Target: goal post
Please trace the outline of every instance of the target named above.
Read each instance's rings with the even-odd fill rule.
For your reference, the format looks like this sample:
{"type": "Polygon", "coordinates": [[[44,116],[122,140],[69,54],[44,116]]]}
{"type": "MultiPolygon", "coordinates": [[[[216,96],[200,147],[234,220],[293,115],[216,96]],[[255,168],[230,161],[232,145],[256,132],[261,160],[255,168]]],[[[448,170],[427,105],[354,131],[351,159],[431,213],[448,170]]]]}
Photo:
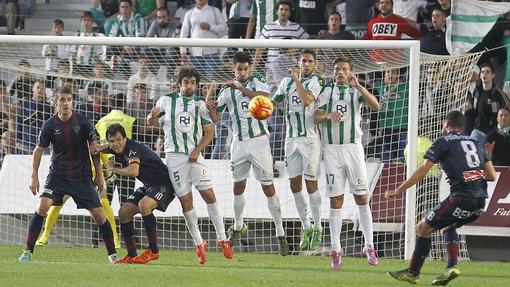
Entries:
{"type": "MultiPolygon", "coordinates": [[[[66,85],[68,78],[75,89],[76,98],[86,104],[94,102],[93,96],[89,96],[86,83],[98,81],[107,94],[99,104],[107,112],[112,109],[110,98],[123,93],[128,105],[137,101],[141,82],[147,89],[146,101],[154,101],[161,96],[176,89],[175,72],[180,66],[197,64],[200,70],[208,73],[201,85],[202,96],[206,95],[212,81],[220,85],[233,78],[230,62],[233,51],[246,50],[254,57],[256,49],[276,49],[280,58],[272,63],[266,57],[256,64],[255,70],[267,78],[274,88],[290,68],[297,66],[301,49],[313,49],[317,51],[317,72],[328,81],[332,81],[332,60],[339,56],[347,56],[353,60],[354,72],[367,87],[377,95],[385,110],[372,112],[363,109],[362,129],[365,134],[363,140],[368,168],[372,212],[374,217],[374,230],[380,257],[409,259],[414,248],[416,223],[427,209],[436,203],[439,183],[434,179],[407,190],[404,197],[391,202],[384,199],[384,192],[397,186],[415,171],[419,162],[419,139],[423,137],[433,141],[438,137],[437,120],[445,117],[447,110],[462,107],[471,68],[478,58],[478,54],[453,57],[439,57],[420,54],[418,41],[255,40],[233,39],[127,38],[55,36],[0,36],[0,78],[7,82],[15,82],[20,73],[28,70],[33,78],[40,78],[66,85]],[[446,84],[434,90],[450,100],[437,103],[437,116],[424,118],[428,85],[426,72],[428,67],[438,70],[438,79],[445,83],[456,81],[456,90],[446,84]],[[183,62],[179,55],[181,47],[192,48],[218,48],[218,57],[203,61],[216,61],[214,68],[207,70],[207,62],[183,62]],[[48,69],[43,50],[43,45],[68,46],[71,51],[58,64],[71,61],[69,70],[48,69]],[[95,64],[81,61],[87,56],[94,57],[95,63],[104,63],[107,73],[95,74],[95,64]],[[148,65],[151,79],[135,77],[142,65],[148,65]],[[87,47],[105,47],[106,54],[92,56],[87,47]],[[29,68],[19,64],[25,58],[30,64],[29,68]],[[134,47],[130,52],[120,47],[134,47]],[[141,57],[147,60],[146,64],[140,62],[141,57]],[[407,146],[407,157],[402,151],[407,146]]],[[[0,172],[1,195],[7,202],[0,209],[0,228],[12,231],[12,235],[0,237],[0,244],[23,244],[26,226],[36,200],[30,195],[24,183],[30,172],[29,149],[20,152],[6,156],[0,172]]],[[[228,118],[216,127],[217,137],[205,153],[220,207],[228,229],[232,221],[232,180],[230,176],[228,145],[233,135],[228,130],[228,118]],[[214,157],[216,145],[224,148],[220,157],[214,157]]],[[[252,177],[248,180],[247,221],[251,227],[246,243],[237,251],[271,252],[275,251],[274,229],[259,185],[252,177]]],[[[285,172],[283,155],[277,156],[277,150],[282,150],[285,133],[284,106],[272,114],[275,120],[271,123],[275,137],[270,139],[276,168],[281,176],[274,181],[281,200],[285,225],[291,244],[299,242],[300,224],[285,172]]],[[[162,248],[188,250],[194,246],[185,226],[177,199],[166,213],[156,213],[160,224],[162,248]]],[[[88,215],[65,206],[61,211],[63,224],[56,224],[55,230],[63,239],[54,245],[85,246],[91,235],[76,230],[92,228],[88,215]],[[73,240],[63,240],[69,235],[73,240]]],[[[346,254],[358,256],[363,239],[359,228],[357,211],[351,196],[346,196],[343,217],[342,245],[346,254]]],[[[37,131],[37,123],[31,115],[42,115],[38,113],[20,113],[23,93],[15,90],[11,99],[18,109],[16,113],[10,115],[15,127],[17,149],[30,145],[29,140],[37,131]]],[[[202,233],[210,233],[204,237],[215,239],[214,230],[207,217],[207,209],[200,196],[195,195],[195,203],[201,222],[202,233]]],[[[145,140],[145,144],[154,149],[159,134],[138,123],[136,136],[145,140]]],[[[323,174],[319,180],[319,191],[322,195],[323,229],[328,227],[329,200],[325,195],[326,184],[323,174]]],[[[329,254],[329,233],[325,233],[323,246],[313,254],[329,254]]],[[[136,105],[128,111],[135,117],[143,114],[144,109],[136,105]]],[[[441,257],[442,246],[438,243],[433,246],[441,257]]],[[[143,241],[144,230],[137,225],[138,232],[143,241]]],[[[51,57],[63,51],[55,50],[51,57]]],[[[47,97],[53,91],[47,87],[47,97]]],[[[114,210],[119,207],[115,201],[114,210]]]]}

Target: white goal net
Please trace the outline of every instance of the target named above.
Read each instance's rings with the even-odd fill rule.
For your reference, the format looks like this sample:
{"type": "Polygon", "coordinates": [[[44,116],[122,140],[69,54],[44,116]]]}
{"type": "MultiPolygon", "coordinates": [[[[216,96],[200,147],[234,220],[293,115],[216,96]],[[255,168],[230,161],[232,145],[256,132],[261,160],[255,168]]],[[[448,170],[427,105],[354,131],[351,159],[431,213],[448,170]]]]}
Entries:
{"type": "MultiPolygon", "coordinates": [[[[254,70],[266,77],[272,94],[282,79],[288,75],[288,69],[297,66],[302,48],[313,48],[317,54],[317,72],[328,82],[332,82],[332,61],[341,55],[353,59],[355,73],[362,84],[378,98],[381,106],[380,111],[363,110],[362,131],[369,175],[370,201],[374,223],[374,241],[379,257],[404,258],[414,243],[414,224],[439,201],[439,167],[429,173],[412,194],[390,201],[384,200],[384,192],[397,187],[407,177],[406,158],[413,162],[409,167],[413,170],[430,143],[440,136],[441,123],[448,110],[462,108],[469,84],[472,67],[478,58],[478,54],[455,57],[413,56],[419,46],[411,41],[300,41],[272,40],[262,41],[236,40],[103,38],[55,37],[2,37],[0,48],[0,83],[2,138],[0,181],[0,244],[24,245],[29,220],[37,205],[37,198],[30,193],[31,155],[42,123],[54,113],[52,102],[54,89],[66,85],[73,89],[75,110],[86,114],[94,124],[122,101],[125,113],[137,119],[132,137],[162,155],[163,133],[158,129],[146,126],[145,117],[159,97],[177,90],[176,71],[181,66],[194,65],[203,75],[197,96],[215,95],[218,90],[210,87],[213,82],[220,86],[233,79],[232,58],[236,50],[248,51],[254,58],[258,47],[260,56],[254,70]],[[180,47],[197,49],[206,47],[216,54],[203,57],[180,57],[180,47]]],[[[284,144],[286,123],[283,106],[278,106],[269,121],[271,132],[270,140],[275,169],[275,187],[281,202],[285,229],[292,253],[298,254],[301,226],[285,170],[284,144]]],[[[233,216],[229,145],[232,140],[231,120],[226,113],[215,126],[215,139],[204,152],[219,206],[227,228],[231,225],[233,216]]],[[[275,229],[259,184],[251,176],[247,182],[245,218],[250,231],[234,249],[238,252],[274,252],[278,250],[275,229]]],[[[48,246],[93,246],[101,243],[95,225],[86,211],[78,210],[71,199],[64,206],[48,240],[48,246]]],[[[186,228],[179,201],[175,199],[165,213],[157,212],[159,245],[164,249],[191,250],[194,244],[186,228]]],[[[344,221],[340,242],[347,256],[359,256],[363,243],[363,236],[359,228],[357,209],[352,196],[347,194],[342,210],[344,221]]],[[[329,254],[330,244],[328,222],[329,200],[325,195],[326,181],[322,173],[319,179],[319,191],[322,195],[322,211],[324,232],[323,247],[309,254],[329,254]]],[[[125,198],[141,183],[121,177],[115,182],[111,199],[115,215],[125,198]]],[[[214,229],[208,217],[206,205],[194,189],[194,202],[200,219],[199,223],[204,239],[216,241],[214,229]]],[[[141,218],[135,218],[138,245],[143,246],[147,244],[141,218]]],[[[442,240],[438,237],[433,240],[432,258],[444,258],[442,240]]],[[[40,180],[43,184],[50,161],[48,150],[40,169],[40,180]]],[[[469,258],[464,243],[461,249],[463,258],[469,258]]]]}

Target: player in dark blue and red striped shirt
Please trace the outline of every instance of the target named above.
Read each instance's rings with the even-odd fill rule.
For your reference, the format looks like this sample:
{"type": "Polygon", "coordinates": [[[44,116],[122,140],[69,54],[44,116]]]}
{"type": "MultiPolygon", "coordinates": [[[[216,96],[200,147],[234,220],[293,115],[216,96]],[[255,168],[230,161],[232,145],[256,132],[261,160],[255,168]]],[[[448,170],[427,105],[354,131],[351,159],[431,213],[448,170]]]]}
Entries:
{"type": "MultiPolygon", "coordinates": [[[[110,263],[114,263],[117,259],[111,227],[104,214],[94,182],[101,189],[105,187],[102,172],[97,172],[93,183],[89,147],[97,147],[96,135],[90,121],[80,113],[73,112],[73,96],[69,87],[62,87],[56,90],[55,106],[58,112],[43,124],[36,147],[33,152],[33,162],[32,179],[30,189],[35,196],[39,191],[39,170],[43,149],[52,145],[53,149],[50,168],[37,210],[33,215],[29,224],[27,239],[27,248],[19,258],[21,262],[31,261],[35,243],[40,233],[45,216],[52,205],[62,205],[64,196],[68,195],[72,197],[78,208],[85,208],[90,212],[95,221],[99,225],[99,229],[106,246],[110,263]]],[[[93,156],[95,171],[101,170],[98,156],[93,156]]]]}
{"type": "Polygon", "coordinates": [[[424,156],[425,160],[424,164],[418,168],[413,175],[396,189],[386,193],[386,198],[393,199],[399,194],[423,179],[434,164],[439,163],[446,174],[450,185],[450,195],[425,216],[417,225],[417,233],[415,249],[410,262],[409,268],[394,272],[387,272],[395,279],[415,284],[418,280],[421,268],[431,248],[431,233],[437,230],[442,230],[445,243],[448,262],[446,270],[431,283],[435,285],[447,285],[449,281],[459,276],[460,272],[457,267],[459,248],[459,239],[456,229],[463,225],[476,220],[483,212],[487,195],[487,181],[496,179],[496,172],[490,159],[481,143],[463,133],[465,119],[463,114],[458,111],[452,111],[447,114],[446,119],[443,123],[443,137],[437,139],[424,156]]]}
{"type": "Polygon", "coordinates": [[[143,264],[161,257],[157,243],[156,219],[152,212],[155,208],[163,212],[175,197],[175,191],[170,179],[167,167],[156,153],[145,146],[133,140],[127,138],[125,129],[119,124],[111,124],[106,131],[106,137],[109,144],[101,147],[97,150],[106,152],[115,156],[115,163],[112,159],[105,163],[105,167],[118,175],[124,176],[135,177],[145,185],[137,189],[120,208],[119,213],[121,228],[128,254],[116,263],[139,263],[143,264]],[[135,239],[134,238],[134,229],[133,216],[140,213],[142,216],[149,244],[149,248],[141,254],[137,256],[135,239]]]}

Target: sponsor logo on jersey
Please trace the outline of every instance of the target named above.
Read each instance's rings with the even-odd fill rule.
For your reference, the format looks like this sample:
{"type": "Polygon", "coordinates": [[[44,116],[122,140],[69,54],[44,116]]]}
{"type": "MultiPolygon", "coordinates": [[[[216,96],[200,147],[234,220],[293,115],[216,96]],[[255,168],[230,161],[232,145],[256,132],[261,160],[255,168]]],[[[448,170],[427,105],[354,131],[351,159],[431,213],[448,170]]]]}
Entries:
{"type": "Polygon", "coordinates": [[[241,117],[246,118],[250,118],[251,116],[250,112],[249,111],[249,105],[250,99],[247,97],[243,97],[239,100],[238,105],[238,109],[240,116],[241,117]]]}
{"type": "Polygon", "coordinates": [[[187,133],[191,131],[194,124],[194,120],[193,116],[190,112],[186,112],[182,111],[184,112],[179,113],[176,118],[176,125],[179,131],[184,132],[182,133],[187,133]]]}
{"type": "Polygon", "coordinates": [[[302,102],[300,98],[297,94],[293,94],[295,95],[290,96],[289,106],[291,111],[296,112],[302,111],[303,109],[303,107],[302,102]]]}
{"type": "Polygon", "coordinates": [[[346,120],[349,116],[348,111],[349,111],[347,102],[346,102],[342,100],[337,100],[333,105],[333,111],[341,112],[342,116],[340,120],[341,121],[342,121],[346,120]]]}

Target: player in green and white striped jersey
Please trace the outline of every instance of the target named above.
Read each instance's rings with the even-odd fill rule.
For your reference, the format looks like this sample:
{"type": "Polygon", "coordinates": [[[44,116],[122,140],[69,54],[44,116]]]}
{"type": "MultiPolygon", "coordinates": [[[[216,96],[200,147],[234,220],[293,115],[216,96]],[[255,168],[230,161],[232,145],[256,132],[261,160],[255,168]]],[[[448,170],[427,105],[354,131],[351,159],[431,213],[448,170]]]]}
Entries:
{"type": "Polygon", "coordinates": [[[198,217],[194,208],[191,188],[193,184],[207,204],[208,213],[217,233],[218,244],[223,250],[224,255],[228,260],[234,256],[229,242],[226,238],[223,220],[216,203],[216,199],[209,176],[205,160],[201,154],[204,148],[208,146],[214,137],[214,129],[205,102],[194,96],[201,76],[195,68],[184,67],[179,70],[177,78],[180,93],[173,93],[161,97],[147,117],[147,124],[151,125],[159,122],[163,129],[165,136],[165,147],[166,161],[169,172],[176,194],[180,201],[187,226],[197,247],[195,251],[198,255],[200,264],[204,264],[206,260],[205,250],[208,244],[202,239],[198,225],[198,217]]]}
{"type": "Polygon", "coordinates": [[[293,68],[289,70],[290,77],[286,77],[281,81],[278,89],[273,98],[276,103],[285,102],[286,124],[287,129],[285,143],[286,165],[290,183],[290,187],[294,197],[296,206],[303,228],[300,244],[300,250],[319,248],[322,243],[321,208],[321,199],[320,192],[316,192],[318,189],[317,180],[319,173],[321,147],[318,129],[314,121],[314,115],[316,103],[324,83],[323,79],[315,73],[317,64],[315,51],[306,48],[301,54],[299,62],[299,69],[293,68]],[[308,208],[305,196],[301,191],[303,176],[309,196],[314,225],[312,227],[308,214],[308,208]]]}
{"type": "Polygon", "coordinates": [[[233,190],[234,196],[234,225],[228,229],[229,239],[233,245],[247,230],[247,226],[243,220],[243,212],[246,203],[244,193],[249,172],[252,165],[255,177],[261,184],[267,199],[268,208],[276,226],[276,232],[280,245],[280,254],[284,256],[288,254],[288,245],[283,227],[280,202],[273,183],[273,168],[272,157],[269,142],[269,133],[266,120],[260,121],[253,118],[248,109],[249,100],[257,95],[269,96],[267,83],[261,75],[250,72],[251,58],[247,52],[237,52],[234,57],[235,81],[230,81],[220,90],[218,101],[209,100],[209,107],[211,118],[216,122],[220,120],[220,113],[227,109],[233,122],[234,134],[231,146],[231,167],[234,184],[233,190]]]}
{"type": "Polygon", "coordinates": [[[340,236],[342,225],[342,210],[345,181],[348,180],[351,192],[358,206],[360,226],[364,234],[365,244],[363,251],[367,256],[369,264],[374,265],[378,264],[373,242],[372,214],[369,206],[367,177],[367,173],[364,152],[361,142],[362,133],[360,124],[361,120],[361,107],[364,102],[371,110],[376,110],[380,107],[377,98],[361,85],[352,71],[352,61],[344,56],[333,60],[335,82],[324,88],[319,97],[318,108],[315,112],[315,122],[321,125],[321,139],[323,144],[324,164],[328,189],[327,194],[330,198],[330,215],[329,215],[332,251],[332,261],[331,265],[334,270],[340,269],[342,265],[341,257],[343,253],[340,244],[340,236]]]}

